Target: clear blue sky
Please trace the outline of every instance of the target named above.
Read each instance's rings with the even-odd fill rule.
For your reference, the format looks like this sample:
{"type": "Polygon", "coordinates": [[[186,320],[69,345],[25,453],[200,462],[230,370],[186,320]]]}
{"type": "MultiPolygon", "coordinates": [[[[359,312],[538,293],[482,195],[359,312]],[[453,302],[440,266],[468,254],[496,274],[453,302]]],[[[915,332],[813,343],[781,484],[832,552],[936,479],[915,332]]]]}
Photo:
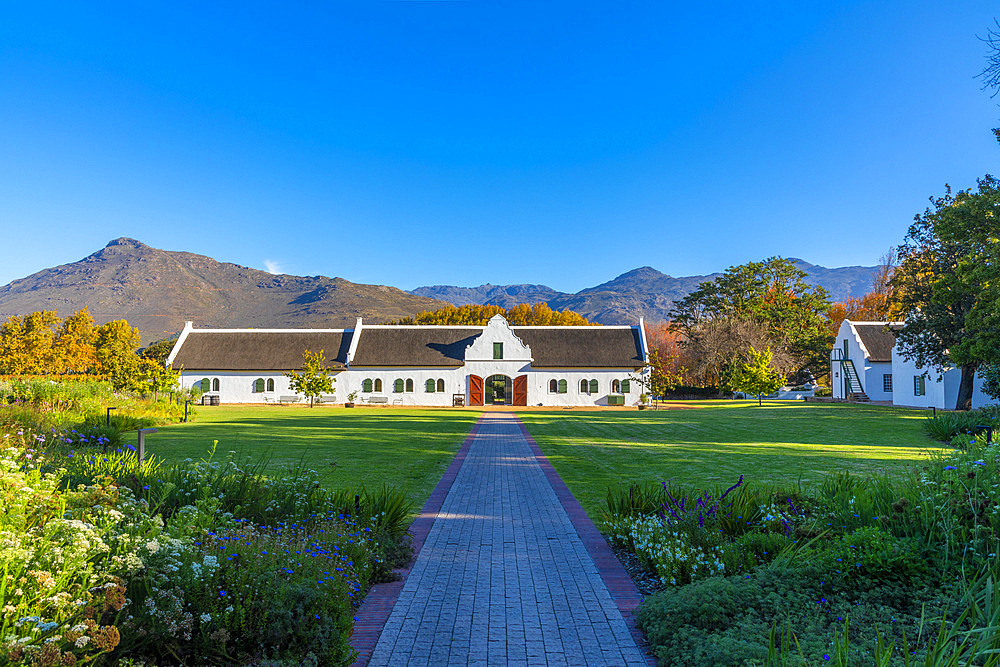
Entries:
{"type": "Polygon", "coordinates": [[[5,3],[0,16],[0,285],[49,266],[79,260],[119,236],[132,236],[154,247],[195,252],[250,266],[399,286],[536,282],[573,292],[646,264],[674,275],[704,273],[777,254],[831,266],[874,263],[945,184],[968,188],[984,173],[996,173],[1000,149],[989,130],[1000,123],[1000,110],[974,77],[985,65],[985,46],[977,40],[1000,14],[997,2],[930,2],[762,3],[362,2],[293,7],[291,3],[5,3]]]}

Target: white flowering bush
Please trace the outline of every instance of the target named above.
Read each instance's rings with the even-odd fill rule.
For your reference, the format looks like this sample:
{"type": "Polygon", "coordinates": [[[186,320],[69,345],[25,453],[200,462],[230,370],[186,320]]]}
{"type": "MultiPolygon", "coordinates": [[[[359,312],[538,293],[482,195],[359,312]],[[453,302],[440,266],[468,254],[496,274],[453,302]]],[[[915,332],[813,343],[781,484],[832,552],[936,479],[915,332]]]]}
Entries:
{"type": "MultiPolygon", "coordinates": [[[[123,582],[108,564],[117,517],[105,514],[103,506],[98,505],[85,512],[78,512],[76,508],[90,502],[99,491],[92,487],[60,492],[58,472],[44,472],[47,456],[32,448],[8,447],[0,451],[0,566],[4,576],[0,588],[0,663],[69,664],[92,659],[117,647],[119,634],[112,620],[125,603],[123,582]]],[[[41,442],[21,429],[17,434],[22,442],[41,442]]]]}
{"type": "Polygon", "coordinates": [[[619,545],[633,550],[646,568],[656,573],[660,581],[665,585],[675,586],[689,583],[698,579],[724,574],[725,568],[718,547],[700,547],[692,545],[688,535],[674,529],[660,516],[612,516],[604,523],[611,538],[619,545]]]}

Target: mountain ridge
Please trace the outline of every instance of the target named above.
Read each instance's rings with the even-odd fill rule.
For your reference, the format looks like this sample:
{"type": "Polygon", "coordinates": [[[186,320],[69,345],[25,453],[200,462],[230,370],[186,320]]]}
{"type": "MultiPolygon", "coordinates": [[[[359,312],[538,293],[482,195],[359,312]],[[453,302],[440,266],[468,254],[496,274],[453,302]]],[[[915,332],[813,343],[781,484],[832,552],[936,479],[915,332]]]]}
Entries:
{"type": "MultiPolygon", "coordinates": [[[[722,275],[722,272],[700,275],[674,277],[649,266],[643,266],[623,273],[609,281],[573,293],[557,291],[545,285],[481,285],[477,287],[465,287],[444,285],[420,287],[410,290],[411,294],[439,299],[457,305],[476,304],[509,307],[525,300],[516,301],[510,296],[528,291],[542,296],[550,307],[559,310],[568,308],[579,313],[592,321],[604,324],[620,324],[633,323],[641,316],[650,321],[665,321],[674,303],[696,289],[701,283],[722,275]]],[[[877,267],[854,266],[829,268],[813,264],[798,258],[788,259],[807,273],[806,283],[824,287],[835,301],[841,301],[849,297],[860,297],[870,289],[872,277],[877,267]]]]}
{"type": "MultiPolygon", "coordinates": [[[[177,334],[188,319],[203,327],[272,327],[307,328],[352,326],[358,316],[376,322],[396,320],[450,305],[491,304],[507,308],[523,303],[545,302],[557,311],[569,308],[600,324],[634,324],[640,316],[650,321],[663,321],[676,301],[721,273],[675,277],[648,266],[638,267],[592,287],[568,294],[540,284],[483,285],[472,287],[442,285],[419,287],[408,292],[391,286],[353,283],[341,277],[279,275],[189,252],[161,250],[123,236],[78,261],[45,269],[0,287],[0,319],[40,310],[56,310],[63,317],[86,306],[98,323],[123,318],[140,329],[144,343],[177,334]]],[[[828,268],[795,259],[791,260],[810,275],[806,281],[826,287],[835,301],[867,292],[876,267],[850,267],[828,268]]]]}

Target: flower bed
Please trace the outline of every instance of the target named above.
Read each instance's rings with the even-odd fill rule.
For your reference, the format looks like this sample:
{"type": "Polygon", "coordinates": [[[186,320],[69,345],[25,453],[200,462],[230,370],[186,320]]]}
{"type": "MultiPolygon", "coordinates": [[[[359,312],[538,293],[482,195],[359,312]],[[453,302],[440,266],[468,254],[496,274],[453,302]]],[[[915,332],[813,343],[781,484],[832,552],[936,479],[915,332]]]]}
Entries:
{"type": "Polygon", "coordinates": [[[0,465],[0,664],[290,664],[335,665],[349,663],[353,654],[347,640],[353,624],[353,611],[371,583],[387,578],[395,561],[407,557],[405,534],[411,506],[394,490],[329,492],[320,486],[316,472],[299,468],[278,479],[263,475],[263,463],[250,464],[231,457],[164,466],[153,459],[140,464],[126,448],[104,450],[108,443],[79,429],[38,431],[18,424],[1,429],[0,465]]]}
{"type": "Polygon", "coordinates": [[[832,476],[816,488],[782,489],[740,482],[723,492],[692,493],[663,486],[641,485],[609,491],[606,528],[614,544],[633,553],[665,588],[646,599],[636,615],[661,665],[774,664],[912,664],[996,664],[1000,640],[1000,573],[997,556],[1000,533],[1000,446],[986,444],[983,437],[967,436],[961,451],[933,458],[906,478],[832,476]]]}

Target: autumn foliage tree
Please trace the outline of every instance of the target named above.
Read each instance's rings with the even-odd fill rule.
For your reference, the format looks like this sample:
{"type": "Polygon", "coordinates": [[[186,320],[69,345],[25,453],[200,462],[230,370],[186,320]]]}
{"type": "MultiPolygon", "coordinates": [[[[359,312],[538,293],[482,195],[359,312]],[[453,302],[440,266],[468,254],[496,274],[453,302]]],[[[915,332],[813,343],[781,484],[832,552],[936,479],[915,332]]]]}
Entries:
{"type": "Polygon", "coordinates": [[[433,311],[422,312],[415,316],[402,319],[391,323],[399,325],[442,325],[481,326],[487,324],[490,319],[498,314],[502,315],[512,326],[585,326],[593,324],[581,315],[568,309],[561,311],[553,311],[544,301],[532,305],[525,303],[507,309],[493,305],[470,304],[461,306],[449,306],[433,311]]]}
{"type": "Polygon", "coordinates": [[[81,310],[61,320],[55,311],[38,311],[22,316],[12,316],[0,326],[0,373],[14,375],[37,375],[90,374],[107,378],[114,388],[144,393],[170,390],[176,386],[178,373],[164,367],[162,361],[138,356],[139,332],[124,320],[111,321],[97,327],[87,309],[81,310]]]}

